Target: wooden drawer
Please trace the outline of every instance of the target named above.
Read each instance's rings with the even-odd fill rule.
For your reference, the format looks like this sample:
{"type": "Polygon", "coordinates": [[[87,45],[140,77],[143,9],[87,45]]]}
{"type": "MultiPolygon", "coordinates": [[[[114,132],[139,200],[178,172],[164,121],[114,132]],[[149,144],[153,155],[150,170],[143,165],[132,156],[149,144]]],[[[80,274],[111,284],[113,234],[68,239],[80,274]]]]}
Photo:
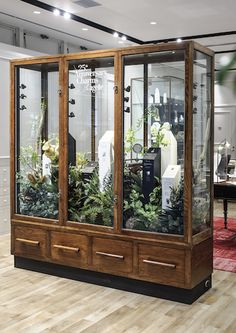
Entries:
{"type": "Polygon", "coordinates": [[[51,232],[51,255],[52,259],[62,264],[76,267],[79,266],[87,265],[88,259],[88,244],[89,244],[87,236],[73,234],[69,234],[60,232],[51,232]]]}
{"type": "Polygon", "coordinates": [[[119,274],[132,272],[132,262],[133,264],[132,255],[132,243],[130,242],[110,239],[100,238],[94,238],[93,240],[92,259],[93,267],[97,270],[102,272],[115,273],[119,274]]]}
{"type": "Polygon", "coordinates": [[[185,265],[185,254],[184,250],[172,249],[159,246],[154,246],[139,244],[138,249],[139,275],[140,277],[144,278],[149,281],[166,284],[167,283],[176,286],[182,285],[184,283],[185,271],[184,273],[185,265]]]}
{"type": "Polygon", "coordinates": [[[27,227],[18,227],[18,226],[14,228],[14,254],[16,255],[33,258],[44,258],[48,255],[46,255],[47,247],[47,242],[46,231],[40,229],[27,227]]]}

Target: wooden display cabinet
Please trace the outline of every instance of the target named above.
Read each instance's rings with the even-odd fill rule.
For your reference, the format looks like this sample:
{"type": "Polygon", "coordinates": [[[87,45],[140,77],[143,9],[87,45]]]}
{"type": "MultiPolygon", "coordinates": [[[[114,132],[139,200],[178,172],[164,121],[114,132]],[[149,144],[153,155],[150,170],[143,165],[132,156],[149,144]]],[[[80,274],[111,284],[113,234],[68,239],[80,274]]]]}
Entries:
{"type": "Polygon", "coordinates": [[[214,67],[213,52],[193,42],[159,44],[76,54],[41,57],[11,61],[11,209],[12,235],[11,250],[15,258],[15,266],[164,298],[191,303],[211,287],[212,261],[212,224],[213,98],[213,79],[214,67]]]}

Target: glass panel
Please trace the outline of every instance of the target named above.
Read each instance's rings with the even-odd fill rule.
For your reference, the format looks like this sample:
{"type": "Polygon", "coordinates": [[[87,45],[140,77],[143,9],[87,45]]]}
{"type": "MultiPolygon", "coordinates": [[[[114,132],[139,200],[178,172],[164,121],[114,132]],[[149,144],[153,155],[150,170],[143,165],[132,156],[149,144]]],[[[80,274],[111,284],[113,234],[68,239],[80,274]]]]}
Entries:
{"type": "Polygon", "coordinates": [[[205,229],[210,223],[210,189],[211,183],[210,162],[210,142],[211,110],[212,106],[211,95],[211,58],[208,56],[196,50],[194,53],[193,82],[193,185],[192,189],[193,197],[192,207],[193,235],[205,229]]]}
{"type": "Polygon", "coordinates": [[[59,67],[57,63],[49,63],[47,64],[35,64],[20,66],[16,68],[16,78],[17,82],[16,95],[16,151],[17,155],[16,164],[17,175],[16,198],[16,209],[17,213],[38,217],[58,219],[58,170],[59,148],[59,97],[58,93],[59,87],[59,67]]]}
{"type": "Polygon", "coordinates": [[[69,220],[84,223],[88,223],[109,226],[113,226],[113,202],[114,198],[113,191],[114,139],[114,58],[97,58],[93,59],[74,60],[69,62],[69,106],[68,110],[69,124],[69,177],[68,200],[69,220]]]}
{"type": "Polygon", "coordinates": [[[124,228],[155,232],[178,234],[183,234],[183,193],[184,171],[184,103],[185,73],[184,50],[135,55],[123,56],[124,72],[123,125],[124,130],[123,145],[124,158],[123,181],[123,224],[124,228]]]}

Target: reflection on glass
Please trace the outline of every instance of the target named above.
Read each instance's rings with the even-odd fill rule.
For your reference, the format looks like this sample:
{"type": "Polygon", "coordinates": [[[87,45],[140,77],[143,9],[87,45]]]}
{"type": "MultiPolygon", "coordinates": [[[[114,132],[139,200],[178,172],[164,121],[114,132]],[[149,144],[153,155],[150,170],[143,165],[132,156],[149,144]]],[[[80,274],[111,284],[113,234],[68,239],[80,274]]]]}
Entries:
{"type": "Polygon", "coordinates": [[[79,222],[109,226],[113,226],[113,206],[114,196],[113,191],[114,139],[114,58],[98,58],[94,59],[73,60],[69,62],[69,101],[68,105],[69,129],[69,135],[68,139],[69,149],[68,208],[69,214],[69,220],[79,222]]]}
{"type": "Polygon", "coordinates": [[[123,220],[124,228],[156,232],[176,234],[183,234],[183,192],[184,170],[184,82],[185,75],[183,50],[174,52],[164,52],[127,56],[123,57],[124,67],[124,85],[131,87],[130,92],[124,92],[123,122],[124,132],[124,140],[123,201],[123,220]]]}
{"type": "Polygon", "coordinates": [[[16,150],[17,156],[16,163],[17,177],[16,200],[16,209],[17,213],[38,217],[58,219],[58,170],[59,148],[58,96],[59,82],[58,64],[52,63],[47,64],[36,64],[26,65],[17,67],[16,72],[17,85],[16,94],[16,150]]]}
{"type": "Polygon", "coordinates": [[[193,235],[205,229],[210,224],[210,182],[211,178],[210,167],[210,134],[211,112],[211,58],[208,56],[198,51],[195,51],[194,56],[193,81],[193,166],[192,207],[193,235]]]}

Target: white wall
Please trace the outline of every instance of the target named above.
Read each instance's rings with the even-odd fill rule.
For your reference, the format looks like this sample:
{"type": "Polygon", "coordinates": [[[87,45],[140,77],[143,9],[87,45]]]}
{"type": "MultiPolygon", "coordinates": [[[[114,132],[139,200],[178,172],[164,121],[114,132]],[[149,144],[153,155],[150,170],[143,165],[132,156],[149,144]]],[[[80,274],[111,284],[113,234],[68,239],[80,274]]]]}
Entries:
{"type": "Polygon", "coordinates": [[[214,133],[215,137],[214,141],[216,146],[225,139],[231,144],[231,158],[236,159],[236,95],[233,90],[233,79],[236,75],[236,73],[232,72],[222,86],[216,83],[215,86],[215,124],[214,133]]]}

